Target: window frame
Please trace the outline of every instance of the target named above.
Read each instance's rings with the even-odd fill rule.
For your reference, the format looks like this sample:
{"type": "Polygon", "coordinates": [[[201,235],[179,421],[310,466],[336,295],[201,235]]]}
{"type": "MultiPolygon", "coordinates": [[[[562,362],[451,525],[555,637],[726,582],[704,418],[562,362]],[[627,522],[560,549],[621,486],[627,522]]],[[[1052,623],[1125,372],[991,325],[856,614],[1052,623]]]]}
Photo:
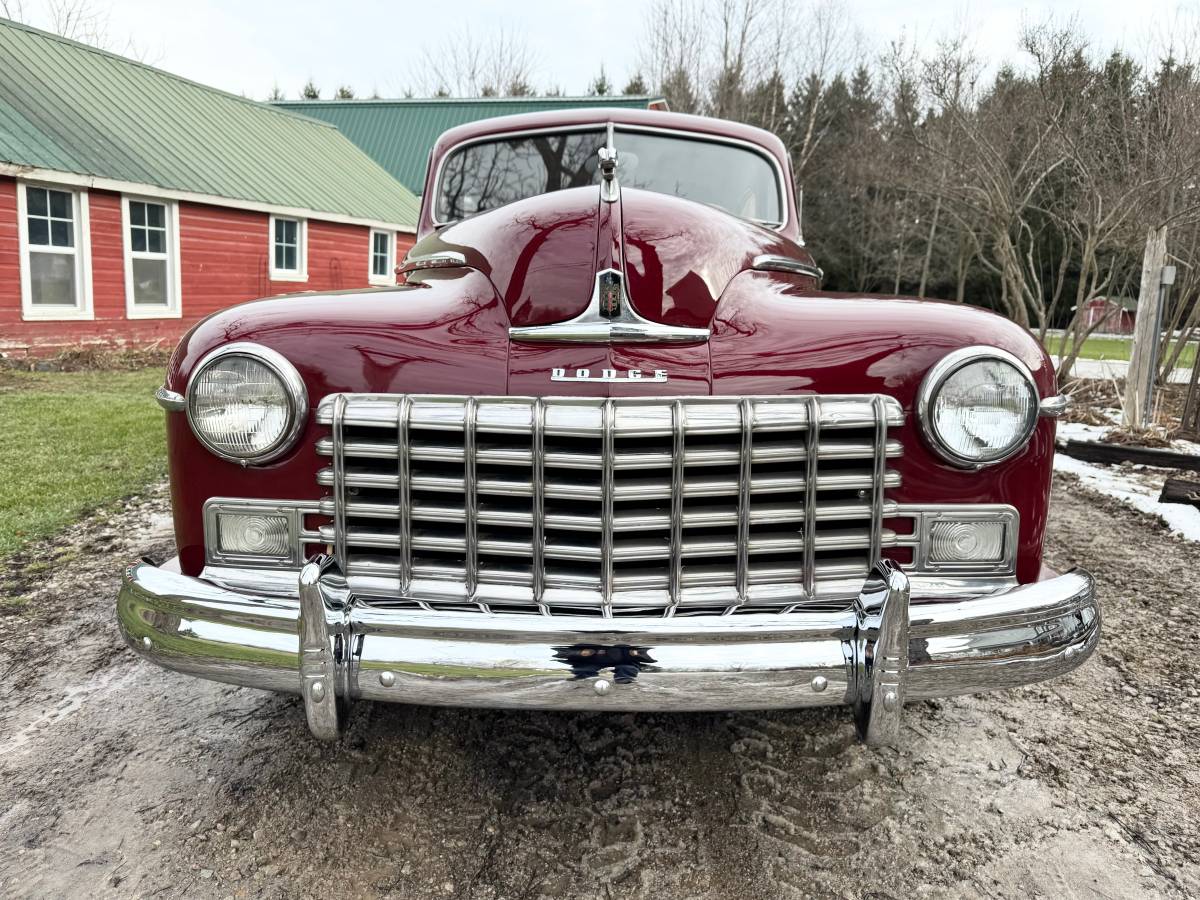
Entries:
{"type": "Polygon", "coordinates": [[[121,194],[122,241],[126,307],[126,319],[162,319],[182,317],[180,257],[179,207],[177,202],[157,197],[121,194]],[[131,226],[130,201],[165,206],[164,224],[166,229],[166,252],[162,254],[133,250],[130,232],[131,226]],[[134,258],[157,259],[165,258],[167,266],[168,303],[164,306],[149,306],[136,304],[134,299],[133,262],[134,258]]]}
{"type": "Polygon", "coordinates": [[[396,264],[396,252],[397,242],[395,233],[384,229],[372,228],[369,230],[368,253],[368,281],[370,285],[385,286],[391,286],[396,284],[395,268],[396,264]],[[387,270],[385,274],[379,275],[374,272],[375,246],[376,235],[383,235],[388,239],[387,270]]]}
{"type": "Polygon", "coordinates": [[[307,264],[308,260],[307,244],[308,232],[308,220],[304,218],[270,214],[268,221],[268,275],[270,281],[297,282],[308,282],[307,264]],[[275,265],[275,251],[276,247],[275,234],[277,221],[288,221],[297,223],[297,266],[296,270],[277,269],[275,265]]]}
{"type": "Polygon", "coordinates": [[[22,321],[51,321],[94,320],[91,259],[91,239],[88,194],[86,190],[40,181],[17,179],[17,199],[19,274],[22,314],[22,321]],[[29,238],[27,188],[49,190],[68,194],[71,198],[74,247],[71,251],[32,249],[43,245],[31,245],[29,238]],[[31,257],[34,252],[73,256],[75,261],[76,303],[70,307],[63,305],[38,305],[33,303],[31,257]]]}

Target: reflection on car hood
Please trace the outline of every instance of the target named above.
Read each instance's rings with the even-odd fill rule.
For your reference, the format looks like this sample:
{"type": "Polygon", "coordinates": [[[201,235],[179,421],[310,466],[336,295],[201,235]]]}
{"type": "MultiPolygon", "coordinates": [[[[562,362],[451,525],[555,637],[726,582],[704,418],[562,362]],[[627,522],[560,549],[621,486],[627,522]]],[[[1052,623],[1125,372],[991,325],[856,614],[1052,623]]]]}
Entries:
{"type": "Polygon", "coordinates": [[[670,325],[708,327],[720,296],[731,279],[761,254],[781,255],[812,263],[807,251],[773,231],[705,205],[661,194],[624,187],[616,204],[602,202],[597,187],[589,186],[531,197],[453,224],[419,242],[409,254],[415,256],[442,251],[462,253],[470,266],[486,274],[495,286],[514,326],[542,325],[572,319],[586,309],[597,273],[619,260],[625,271],[630,299],[641,316],[670,325]]]}

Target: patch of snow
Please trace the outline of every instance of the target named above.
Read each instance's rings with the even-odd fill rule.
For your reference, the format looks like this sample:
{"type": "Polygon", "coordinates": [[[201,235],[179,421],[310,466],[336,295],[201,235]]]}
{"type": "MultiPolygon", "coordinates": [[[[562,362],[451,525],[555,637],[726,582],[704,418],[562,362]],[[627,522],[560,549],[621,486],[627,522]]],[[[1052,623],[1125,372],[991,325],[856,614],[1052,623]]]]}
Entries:
{"type": "Polygon", "coordinates": [[[1200,455],[1200,442],[1198,442],[1182,439],[1176,439],[1171,442],[1171,449],[1175,452],[1184,453],[1192,455],[1200,455]]]}
{"type": "MultiPolygon", "coordinates": [[[[1200,509],[1182,504],[1166,504],[1158,501],[1161,484],[1156,488],[1138,479],[1131,470],[1087,463],[1056,452],[1054,459],[1054,470],[1076,474],[1085,486],[1126,503],[1141,511],[1161,518],[1170,530],[1192,541],[1200,542],[1200,509]]],[[[1060,429],[1070,423],[1059,423],[1060,429]]],[[[1096,426],[1075,426],[1091,429],[1096,426]]]]}
{"type": "Polygon", "coordinates": [[[1093,425],[1059,420],[1057,424],[1056,436],[1060,440],[1097,441],[1113,426],[1107,425],[1093,425]]]}

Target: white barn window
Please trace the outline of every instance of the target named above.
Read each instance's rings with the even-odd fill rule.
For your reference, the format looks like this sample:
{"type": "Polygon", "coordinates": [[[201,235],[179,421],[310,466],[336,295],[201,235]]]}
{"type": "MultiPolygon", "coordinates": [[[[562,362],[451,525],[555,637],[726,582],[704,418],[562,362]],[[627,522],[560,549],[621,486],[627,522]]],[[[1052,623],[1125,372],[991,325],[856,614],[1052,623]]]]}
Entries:
{"type": "Polygon", "coordinates": [[[270,243],[269,252],[270,267],[269,276],[272,280],[287,281],[307,281],[307,221],[299,219],[271,216],[269,220],[270,243]]]}
{"type": "Polygon", "coordinates": [[[370,257],[369,282],[378,285],[389,285],[395,283],[394,268],[394,251],[395,243],[393,234],[387,231],[371,229],[370,234],[370,257]]]}
{"type": "Polygon", "coordinates": [[[23,316],[27,319],[87,319],[92,317],[88,251],[87,194],[32,184],[22,184],[18,192],[19,237],[21,261],[21,285],[23,316]]]}
{"type": "Polygon", "coordinates": [[[128,318],[164,318],[177,317],[181,315],[180,293],[178,205],[172,202],[122,197],[122,208],[125,254],[126,310],[128,318]]]}

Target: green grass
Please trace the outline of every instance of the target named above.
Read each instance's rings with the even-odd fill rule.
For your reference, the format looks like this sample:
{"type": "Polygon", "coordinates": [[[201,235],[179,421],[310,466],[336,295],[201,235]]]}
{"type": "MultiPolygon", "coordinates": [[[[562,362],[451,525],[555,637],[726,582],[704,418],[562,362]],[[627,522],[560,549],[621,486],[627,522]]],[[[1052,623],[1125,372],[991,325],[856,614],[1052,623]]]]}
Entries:
{"type": "Polygon", "coordinates": [[[156,368],[133,371],[96,371],[61,373],[32,373],[0,371],[0,458],[4,477],[0,479],[0,559],[31,541],[51,535],[83,514],[138,491],[165,473],[165,442],[163,413],[153,400],[153,390],[162,383],[162,369],[156,368]]]}
{"type": "MultiPolygon", "coordinates": [[[[1113,337],[1090,337],[1085,340],[1080,357],[1088,359],[1129,360],[1132,352],[1132,340],[1113,337]]],[[[1176,362],[1177,367],[1190,367],[1194,364],[1197,348],[1196,343],[1191,343],[1186,346],[1176,362]]],[[[1045,342],[1048,351],[1054,354],[1058,353],[1060,345],[1060,336],[1048,335],[1045,342]]]]}

